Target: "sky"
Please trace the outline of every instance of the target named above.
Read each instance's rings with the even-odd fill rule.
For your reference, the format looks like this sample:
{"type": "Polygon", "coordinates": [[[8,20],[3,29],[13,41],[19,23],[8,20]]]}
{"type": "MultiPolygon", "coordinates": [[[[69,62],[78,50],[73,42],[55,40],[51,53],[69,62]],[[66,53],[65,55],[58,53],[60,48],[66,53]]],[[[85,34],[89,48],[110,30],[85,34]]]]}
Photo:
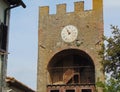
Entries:
{"type": "MultiPolygon", "coordinates": [[[[84,1],[82,0],[23,0],[27,7],[25,9],[20,6],[11,10],[10,22],[9,43],[9,50],[8,61],[7,76],[13,77],[17,79],[19,81],[23,83],[33,89],[36,90],[37,82],[37,65],[38,47],[38,15],[39,7],[42,6],[49,6],[50,8],[50,14],[55,13],[56,13],[56,5],[59,4],[66,3],[67,5],[67,10],[68,12],[73,11],[73,3],[77,1],[84,1]]],[[[120,0],[104,0],[104,35],[109,36],[111,35],[110,25],[117,25],[120,29],[120,11],[119,13],[120,5],[120,0]]],[[[85,9],[87,10],[91,9],[92,3],[91,5],[91,0],[84,0],[85,2],[85,9]]]]}

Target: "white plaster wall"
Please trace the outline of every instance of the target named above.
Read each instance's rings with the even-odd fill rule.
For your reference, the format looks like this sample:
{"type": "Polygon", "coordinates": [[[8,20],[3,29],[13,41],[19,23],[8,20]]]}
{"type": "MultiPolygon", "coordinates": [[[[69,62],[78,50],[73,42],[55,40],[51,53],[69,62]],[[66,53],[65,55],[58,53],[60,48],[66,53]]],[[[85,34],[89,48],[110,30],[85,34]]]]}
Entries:
{"type": "Polygon", "coordinates": [[[4,10],[9,6],[2,0],[0,0],[0,22],[3,22],[4,20],[4,10]]]}

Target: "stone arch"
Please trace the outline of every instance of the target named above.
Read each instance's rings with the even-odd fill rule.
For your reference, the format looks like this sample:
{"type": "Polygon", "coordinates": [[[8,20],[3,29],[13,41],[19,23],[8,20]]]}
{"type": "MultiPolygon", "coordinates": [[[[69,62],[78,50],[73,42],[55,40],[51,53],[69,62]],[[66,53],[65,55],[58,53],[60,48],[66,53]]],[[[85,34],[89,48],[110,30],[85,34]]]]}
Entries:
{"type": "Polygon", "coordinates": [[[53,56],[49,62],[49,63],[47,67],[48,71],[50,76],[51,84],[86,84],[90,83],[95,84],[95,66],[93,61],[91,57],[84,51],[77,49],[67,49],[63,50],[57,53],[53,56]]]}

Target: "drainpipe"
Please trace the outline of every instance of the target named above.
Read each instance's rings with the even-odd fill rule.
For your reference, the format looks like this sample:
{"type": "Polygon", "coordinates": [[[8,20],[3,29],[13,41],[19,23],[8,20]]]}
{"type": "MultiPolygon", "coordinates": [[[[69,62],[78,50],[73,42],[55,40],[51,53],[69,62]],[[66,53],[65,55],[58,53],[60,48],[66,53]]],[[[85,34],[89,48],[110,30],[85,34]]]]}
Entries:
{"type": "Polygon", "coordinates": [[[4,12],[4,24],[6,25],[7,12],[7,11],[11,9],[19,6],[20,5],[14,5],[14,6],[6,8],[4,12]]]}
{"type": "Polygon", "coordinates": [[[5,9],[4,14],[4,24],[6,25],[7,12],[9,10],[20,6],[21,4],[23,8],[26,8],[26,5],[20,0],[18,4],[16,1],[16,4],[5,9]]]}
{"type": "MultiPolygon", "coordinates": [[[[4,25],[7,25],[6,21],[7,22],[7,14],[9,10],[10,10],[17,7],[19,7],[21,5],[23,8],[26,8],[26,5],[22,2],[22,0],[18,0],[18,1],[16,0],[14,1],[14,0],[12,1],[10,0],[7,1],[10,6],[4,10],[4,25]],[[17,2],[16,1],[17,1],[17,2]]],[[[4,64],[7,64],[6,59],[7,59],[7,54],[3,54],[3,57],[2,57],[4,60],[2,60],[3,62],[2,62],[2,66],[1,66],[1,75],[3,75],[3,70],[4,70],[4,68],[5,67],[4,64]]],[[[1,84],[0,85],[2,85],[0,89],[0,92],[3,92],[4,89],[2,90],[3,85],[1,84]]],[[[3,84],[3,80],[4,80],[2,76],[1,80],[3,84]]],[[[8,40],[8,37],[7,37],[8,40]]],[[[7,40],[7,41],[9,41],[7,40]]],[[[6,46],[7,46],[7,45],[6,46]]]]}

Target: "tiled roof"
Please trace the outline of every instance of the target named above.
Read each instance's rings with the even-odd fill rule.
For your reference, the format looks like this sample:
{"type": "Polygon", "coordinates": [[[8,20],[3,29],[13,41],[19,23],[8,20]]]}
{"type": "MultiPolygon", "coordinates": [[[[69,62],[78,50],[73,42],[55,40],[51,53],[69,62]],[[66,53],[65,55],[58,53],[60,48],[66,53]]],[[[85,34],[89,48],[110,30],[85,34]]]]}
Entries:
{"type": "Polygon", "coordinates": [[[26,92],[35,92],[35,91],[24,84],[17,80],[13,77],[7,77],[6,79],[6,83],[8,83],[10,87],[11,86],[12,86],[18,89],[24,90],[26,92]]]}

